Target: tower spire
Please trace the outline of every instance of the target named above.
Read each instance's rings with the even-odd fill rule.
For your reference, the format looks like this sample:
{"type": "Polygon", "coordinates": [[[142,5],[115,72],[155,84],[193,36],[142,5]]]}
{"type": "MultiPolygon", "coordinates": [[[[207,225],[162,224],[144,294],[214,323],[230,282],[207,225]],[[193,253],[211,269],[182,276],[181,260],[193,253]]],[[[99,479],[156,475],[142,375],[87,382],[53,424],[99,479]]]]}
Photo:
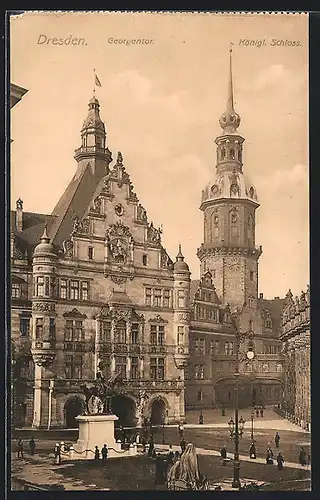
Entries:
{"type": "Polygon", "coordinates": [[[229,54],[229,75],[228,88],[227,107],[227,111],[232,112],[234,112],[233,90],[232,70],[232,47],[233,43],[231,41],[230,45],[229,54]]]}
{"type": "Polygon", "coordinates": [[[234,107],[233,77],[232,70],[232,47],[233,43],[230,43],[229,56],[229,70],[228,85],[227,102],[226,111],[222,115],[219,120],[220,125],[226,134],[231,133],[236,133],[238,128],[240,124],[241,119],[239,115],[235,112],[234,107]]]}

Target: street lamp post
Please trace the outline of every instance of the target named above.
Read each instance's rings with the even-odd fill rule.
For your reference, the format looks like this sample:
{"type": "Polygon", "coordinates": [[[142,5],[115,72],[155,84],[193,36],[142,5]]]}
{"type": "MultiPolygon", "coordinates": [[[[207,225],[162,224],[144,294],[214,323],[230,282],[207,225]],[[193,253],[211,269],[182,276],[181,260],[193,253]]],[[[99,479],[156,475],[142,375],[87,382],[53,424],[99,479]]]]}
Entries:
{"type": "MultiPolygon", "coordinates": [[[[233,315],[233,322],[236,332],[236,356],[235,371],[234,375],[235,379],[235,395],[234,408],[235,422],[231,419],[229,423],[230,433],[234,438],[235,445],[234,452],[234,463],[232,488],[240,489],[241,486],[240,477],[239,442],[239,437],[243,435],[244,421],[241,417],[239,421],[239,380],[240,372],[239,374],[240,356],[240,344],[243,337],[248,337],[248,334],[241,334],[236,323],[236,317],[233,315]]],[[[252,337],[252,332],[249,332],[249,349],[246,354],[246,358],[251,361],[252,361],[254,357],[252,337]]]]}
{"type": "Polygon", "coordinates": [[[254,438],[254,412],[252,409],[251,416],[251,439],[253,442],[254,438]]]}

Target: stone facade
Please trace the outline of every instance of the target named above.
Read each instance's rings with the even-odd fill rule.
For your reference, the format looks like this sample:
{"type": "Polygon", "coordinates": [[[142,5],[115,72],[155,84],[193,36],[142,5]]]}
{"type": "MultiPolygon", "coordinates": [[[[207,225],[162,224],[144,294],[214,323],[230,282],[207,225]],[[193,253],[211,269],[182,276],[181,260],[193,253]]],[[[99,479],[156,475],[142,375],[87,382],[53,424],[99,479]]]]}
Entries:
{"type": "Polygon", "coordinates": [[[122,373],[124,394],[113,402],[126,425],[141,423],[142,417],[151,417],[157,423],[164,421],[179,421],[184,418],[184,365],[188,354],[190,273],[180,249],[176,263],[171,260],[161,242],[161,231],[148,220],[147,213],[138,200],[120,152],[113,166],[111,153],[107,147],[105,129],[99,113],[99,102],[94,97],[89,104],[89,111],[81,132],[82,144],[74,153],[78,165],[76,173],[51,215],[24,212],[22,199],[17,201],[16,211],[11,213],[11,253],[12,299],[11,334],[13,343],[14,381],[14,412],[16,425],[50,426],[70,426],[75,416],[83,410],[83,396],[80,389],[81,382],[95,380],[98,363],[102,361],[107,378],[116,372],[122,373]]]}
{"type": "Polygon", "coordinates": [[[190,337],[190,357],[188,362],[186,399],[187,407],[230,406],[234,405],[234,382],[236,343],[235,329],[231,319],[231,313],[237,316],[238,329],[242,337],[240,352],[239,405],[246,406],[281,402],[283,388],[282,357],[280,350],[279,333],[282,299],[265,300],[261,293],[258,299],[258,261],[263,249],[255,244],[256,210],[259,206],[256,189],[243,172],[243,148],[244,138],[236,131],[240,124],[240,116],[234,111],[231,54],[227,106],[219,121],[223,132],[214,140],[217,147],[215,172],[202,193],[201,206],[204,218],[204,240],[198,250],[201,280],[190,283],[192,291],[190,337]],[[252,361],[245,360],[244,353],[250,348],[254,350],[255,355],[252,361]]]}
{"type": "Polygon", "coordinates": [[[123,394],[114,399],[114,411],[125,425],[139,424],[144,417],[151,417],[155,423],[176,422],[185,417],[185,408],[228,406],[234,405],[234,378],[236,345],[235,314],[241,335],[239,404],[243,406],[277,403],[281,401],[283,390],[283,358],[279,336],[282,298],[267,300],[258,294],[258,261],[263,249],[255,244],[256,210],[259,206],[255,188],[243,174],[243,137],[237,132],[241,117],[234,111],[231,60],[227,108],[219,120],[223,131],[216,139],[217,159],[215,174],[203,191],[200,209],[204,215],[204,240],[198,250],[201,280],[192,280],[180,248],[174,264],[161,242],[161,230],[155,227],[140,203],[119,151],[115,163],[108,148],[105,127],[100,117],[100,104],[94,96],[89,103],[89,110],[81,131],[81,146],[75,151],[76,173],[51,214],[24,212],[22,199],[17,200],[16,210],[11,213],[11,281],[12,289],[11,328],[13,371],[13,425],[54,426],[73,426],[75,417],[84,410],[80,384],[95,380],[98,365],[102,360],[106,377],[120,372],[124,381],[123,394]],[[249,348],[256,354],[251,362],[244,357],[249,348]]]}
{"type": "Polygon", "coordinates": [[[307,292],[302,292],[300,296],[294,298],[290,290],[286,296],[283,309],[281,335],[282,347],[285,359],[285,380],[283,402],[284,409],[290,417],[294,418],[300,425],[309,427],[311,423],[310,391],[310,291],[308,287],[307,292]]]}

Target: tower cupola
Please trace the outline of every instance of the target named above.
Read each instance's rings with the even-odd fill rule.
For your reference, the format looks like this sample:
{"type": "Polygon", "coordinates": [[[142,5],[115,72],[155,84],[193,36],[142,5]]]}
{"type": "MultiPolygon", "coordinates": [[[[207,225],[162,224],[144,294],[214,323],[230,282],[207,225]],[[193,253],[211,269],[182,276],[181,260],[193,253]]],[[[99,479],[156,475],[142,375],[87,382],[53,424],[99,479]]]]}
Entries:
{"type": "Polygon", "coordinates": [[[56,257],[53,246],[48,235],[47,228],[47,224],[46,226],[45,224],[43,233],[40,239],[40,243],[36,246],[33,255],[34,257],[43,256],[49,256],[56,257]]]}
{"type": "Polygon", "coordinates": [[[185,272],[189,272],[189,268],[188,264],[184,261],[184,257],[181,250],[181,244],[179,244],[179,249],[178,253],[176,257],[176,261],[174,264],[174,272],[180,272],[178,273],[185,272]]]}

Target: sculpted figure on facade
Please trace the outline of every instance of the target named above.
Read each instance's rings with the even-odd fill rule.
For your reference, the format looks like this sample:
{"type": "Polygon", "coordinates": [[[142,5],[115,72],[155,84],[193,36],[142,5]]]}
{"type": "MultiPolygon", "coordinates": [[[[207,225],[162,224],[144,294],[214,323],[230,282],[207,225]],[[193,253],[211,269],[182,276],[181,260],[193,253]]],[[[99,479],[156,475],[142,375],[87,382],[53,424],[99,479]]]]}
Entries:
{"type": "Polygon", "coordinates": [[[148,242],[153,243],[159,244],[161,241],[161,235],[162,231],[160,228],[156,229],[153,225],[152,221],[151,223],[148,227],[147,232],[147,238],[148,242]]]}
{"type": "Polygon", "coordinates": [[[137,220],[144,222],[147,222],[147,213],[143,206],[140,203],[137,207],[137,220]]]}
{"type": "Polygon", "coordinates": [[[163,248],[161,248],[161,267],[165,269],[173,269],[173,262],[168,255],[165,249],[163,248]]]}
{"type": "Polygon", "coordinates": [[[97,213],[101,213],[102,200],[99,196],[94,199],[92,210],[97,213]]]}
{"type": "Polygon", "coordinates": [[[62,244],[64,255],[65,253],[65,256],[70,258],[73,257],[73,246],[74,246],[72,241],[70,240],[64,240],[62,244]]]}

